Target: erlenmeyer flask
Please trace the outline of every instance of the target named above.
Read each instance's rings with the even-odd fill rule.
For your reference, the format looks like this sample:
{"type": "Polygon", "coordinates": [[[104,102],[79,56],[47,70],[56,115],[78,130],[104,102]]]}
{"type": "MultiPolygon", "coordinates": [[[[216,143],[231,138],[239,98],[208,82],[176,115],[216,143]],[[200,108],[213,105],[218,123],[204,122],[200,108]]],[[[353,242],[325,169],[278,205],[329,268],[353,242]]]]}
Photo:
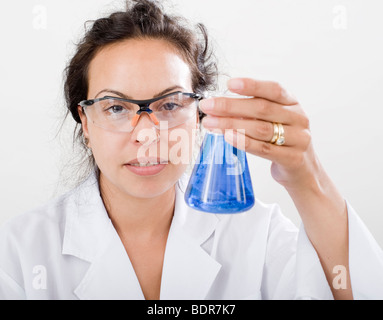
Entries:
{"type": "Polygon", "coordinates": [[[250,175],[247,162],[246,152],[238,149],[226,142],[223,134],[208,132],[205,136],[201,147],[199,156],[195,165],[185,193],[185,202],[191,207],[198,210],[211,213],[238,213],[246,211],[254,205],[254,197],[250,175]]]}

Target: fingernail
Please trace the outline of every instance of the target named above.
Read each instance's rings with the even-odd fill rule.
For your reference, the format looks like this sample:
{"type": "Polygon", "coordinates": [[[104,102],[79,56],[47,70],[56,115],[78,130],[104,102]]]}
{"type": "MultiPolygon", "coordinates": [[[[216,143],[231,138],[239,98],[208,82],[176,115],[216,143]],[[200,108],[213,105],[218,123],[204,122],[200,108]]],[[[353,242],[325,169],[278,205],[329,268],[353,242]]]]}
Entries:
{"type": "Polygon", "coordinates": [[[209,111],[213,109],[214,109],[214,99],[205,99],[199,102],[201,103],[199,104],[200,108],[204,111],[209,111]]]}
{"type": "Polygon", "coordinates": [[[218,124],[218,119],[215,117],[208,116],[203,119],[203,126],[206,127],[216,127],[218,124]]]}
{"type": "Polygon", "coordinates": [[[228,82],[228,86],[230,90],[242,90],[244,88],[244,84],[242,80],[240,79],[230,79],[228,82]]]}

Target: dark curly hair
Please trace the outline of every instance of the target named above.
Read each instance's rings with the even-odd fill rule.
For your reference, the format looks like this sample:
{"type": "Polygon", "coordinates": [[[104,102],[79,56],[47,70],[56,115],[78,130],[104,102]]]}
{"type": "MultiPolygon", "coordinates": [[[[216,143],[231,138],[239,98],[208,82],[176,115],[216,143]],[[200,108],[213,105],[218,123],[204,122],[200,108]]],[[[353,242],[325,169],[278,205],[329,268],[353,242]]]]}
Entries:
{"type": "MultiPolygon", "coordinates": [[[[177,50],[190,67],[192,78],[192,88],[195,93],[202,93],[216,89],[218,80],[218,73],[216,60],[211,50],[207,31],[204,25],[199,23],[193,29],[183,17],[167,15],[157,0],[127,0],[125,11],[115,12],[106,17],[93,21],[89,21],[92,25],[78,44],[74,55],[64,72],[64,91],[67,109],[66,118],[70,113],[77,124],[73,136],[73,143],[79,143],[82,148],[88,155],[89,164],[88,168],[95,165],[94,159],[87,149],[77,108],[80,101],[87,99],[88,91],[88,70],[91,62],[98,52],[105,46],[129,39],[162,39],[172,44],[177,50]]],[[[201,121],[204,114],[200,111],[199,117],[201,121]]]]}

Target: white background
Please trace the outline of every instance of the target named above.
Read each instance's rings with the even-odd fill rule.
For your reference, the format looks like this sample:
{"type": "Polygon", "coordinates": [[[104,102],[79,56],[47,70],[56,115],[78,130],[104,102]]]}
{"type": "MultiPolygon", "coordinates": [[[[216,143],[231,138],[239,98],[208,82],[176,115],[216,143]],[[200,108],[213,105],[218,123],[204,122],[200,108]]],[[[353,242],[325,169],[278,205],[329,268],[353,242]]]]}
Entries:
{"type": "MultiPolygon", "coordinates": [[[[223,72],[233,76],[244,76],[279,81],[297,96],[310,118],[315,147],[323,165],[344,196],[353,206],[379,243],[383,247],[383,154],[381,142],[383,138],[383,20],[381,16],[383,5],[381,0],[181,0],[167,1],[169,8],[196,22],[204,22],[210,31],[223,72]]],[[[1,105],[0,122],[1,163],[0,170],[0,224],[10,217],[41,205],[65,191],[65,187],[60,184],[60,170],[69,157],[71,124],[65,126],[64,132],[56,137],[65,109],[62,93],[63,82],[62,71],[73,53],[74,45],[81,37],[85,21],[100,17],[124,6],[124,1],[90,0],[20,0],[16,1],[0,1],[0,28],[1,32],[0,69],[1,105]]],[[[252,156],[248,156],[256,197],[267,203],[278,202],[286,215],[299,225],[299,216],[287,192],[270,177],[270,162],[252,156]]]]}

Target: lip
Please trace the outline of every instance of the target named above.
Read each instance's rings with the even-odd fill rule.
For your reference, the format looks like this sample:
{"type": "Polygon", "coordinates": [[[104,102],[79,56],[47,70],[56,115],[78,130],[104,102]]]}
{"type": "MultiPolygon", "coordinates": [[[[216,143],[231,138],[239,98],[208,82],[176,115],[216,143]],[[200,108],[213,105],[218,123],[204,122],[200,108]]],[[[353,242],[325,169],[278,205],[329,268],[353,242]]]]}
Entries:
{"type": "Polygon", "coordinates": [[[129,170],[137,175],[144,176],[150,176],[158,174],[164,169],[168,163],[168,162],[159,158],[147,158],[143,159],[140,159],[140,162],[138,159],[134,159],[125,164],[124,166],[129,170]],[[145,163],[143,164],[153,163],[153,165],[147,166],[146,167],[134,166],[134,164],[138,164],[140,163],[145,163]]]}

